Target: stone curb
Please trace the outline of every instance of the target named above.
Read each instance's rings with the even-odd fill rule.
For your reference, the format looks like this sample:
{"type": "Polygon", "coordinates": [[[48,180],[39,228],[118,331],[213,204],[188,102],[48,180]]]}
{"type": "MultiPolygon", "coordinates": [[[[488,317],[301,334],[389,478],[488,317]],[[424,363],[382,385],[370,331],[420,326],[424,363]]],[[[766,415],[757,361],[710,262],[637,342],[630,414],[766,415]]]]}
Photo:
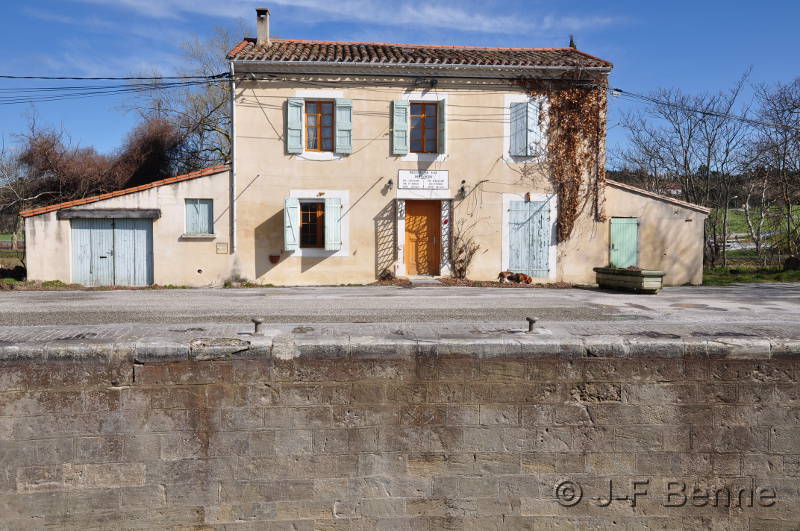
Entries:
{"type": "Polygon", "coordinates": [[[560,359],[603,358],[729,359],[738,360],[800,359],[800,340],[756,338],[712,339],[684,338],[626,338],[618,336],[566,337],[559,338],[544,334],[513,334],[495,337],[452,337],[429,340],[360,336],[330,336],[314,338],[283,334],[274,336],[246,336],[242,338],[198,338],[185,343],[156,338],[132,343],[70,342],[26,343],[0,346],[0,363],[41,362],[130,362],[142,364],[184,361],[214,361],[244,359],[305,360],[355,359],[366,360],[409,359],[419,357],[470,357],[482,359],[556,358],[560,359]]]}

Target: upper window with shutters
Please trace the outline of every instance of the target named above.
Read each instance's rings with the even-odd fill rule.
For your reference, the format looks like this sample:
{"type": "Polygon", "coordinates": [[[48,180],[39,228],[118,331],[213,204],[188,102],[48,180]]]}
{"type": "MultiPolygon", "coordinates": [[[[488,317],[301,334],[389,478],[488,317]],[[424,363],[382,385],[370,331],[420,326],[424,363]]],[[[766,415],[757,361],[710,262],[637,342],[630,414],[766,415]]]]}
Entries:
{"type": "Polygon", "coordinates": [[[352,100],[341,98],[326,99],[297,97],[287,99],[285,145],[287,153],[314,160],[322,160],[338,158],[343,155],[352,153],[352,100]]]}
{"type": "Polygon", "coordinates": [[[334,102],[330,101],[305,101],[305,125],[306,151],[333,152],[334,146],[334,102]]]}
{"type": "Polygon", "coordinates": [[[545,97],[538,97],[532,98],[526,95],[507,95],[506,100],[506,128],[504,136],[504,157],[513,161],[524,161],[534,159],[542,156],[546,147],[547,111],[547,101],[545,97]]]}
{"type": "Polygon", "coordinates": [[[438,103],[411,102],[411,109],[410,136],[410,151],[414,153],[438,153],[438,144],[437,140],[438,126],[437,115],[438,103]]]}
{"type": "Polygon", "coordinates": [[[403,155],[402,161],[434,161],[443,159],[447,154],[446,129],[446,118],[447,94],[428,92],[406,94],[404,100],[397,100],[392,103],[392,155],[403,155]]]}

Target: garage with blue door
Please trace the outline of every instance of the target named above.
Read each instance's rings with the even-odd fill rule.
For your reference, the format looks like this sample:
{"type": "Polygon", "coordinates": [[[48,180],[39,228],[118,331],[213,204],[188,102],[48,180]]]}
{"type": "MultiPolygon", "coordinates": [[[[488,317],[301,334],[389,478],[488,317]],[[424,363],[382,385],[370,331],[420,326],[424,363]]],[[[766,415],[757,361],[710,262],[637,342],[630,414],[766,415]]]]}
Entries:
{"type": "Polygon", "coordinates": [[[72,282],[88,286],[146,286],[153,284],[153,218],[157,217],[157,213],[150,210],[123,210],[116,212],[93,210],[62,211],[60,218],[70,218],[72,246],[72,282]]]}

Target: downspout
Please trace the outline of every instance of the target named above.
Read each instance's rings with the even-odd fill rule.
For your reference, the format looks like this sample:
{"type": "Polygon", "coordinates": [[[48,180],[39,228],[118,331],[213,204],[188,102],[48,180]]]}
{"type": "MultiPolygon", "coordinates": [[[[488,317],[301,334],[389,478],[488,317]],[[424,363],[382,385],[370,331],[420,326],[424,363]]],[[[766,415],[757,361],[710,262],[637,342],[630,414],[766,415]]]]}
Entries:
{"type": "Polygon", "coordinates": [[[237,232],[237,220],[236,195],[237,191],[236,156],[236,141],[235,118],[236,114],[235,95],[236,88],[234,62],[230,60],[230,89],[231,99],[230,103],[231,107],[231,134],[230,138],[231,148],[230,171],[230,195],[229,200],[230,224],[230,247],[229,251],[231,255],[235,254],[237,242],[236,240],[237,232]]]}

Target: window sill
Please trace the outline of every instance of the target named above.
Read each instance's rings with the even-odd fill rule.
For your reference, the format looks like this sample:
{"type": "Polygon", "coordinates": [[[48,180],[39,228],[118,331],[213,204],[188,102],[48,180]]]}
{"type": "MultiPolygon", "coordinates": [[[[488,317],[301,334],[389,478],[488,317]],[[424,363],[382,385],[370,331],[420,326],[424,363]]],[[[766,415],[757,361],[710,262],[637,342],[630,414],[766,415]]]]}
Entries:
{"type": "Polygon", "coordinates": [[[434,153],[408,153],[399,160],[402,162],[439,162],[447,160],[450,156],[448,154],[434,153]]]}
{"type": "Polygon", "coordinates": [[[337,160],[341,160],[344,155],[339,153],[331,152],[322,152],[304,151],[303,153],[296,155],[299,159],[303,160],[322,161],[337,160]]]}
{"type": "Polygon", "coordinates": [[[185,233],[180,236],[180,240],[212,240],[216,239],[216,234],[189,233],[185,233]]]}

